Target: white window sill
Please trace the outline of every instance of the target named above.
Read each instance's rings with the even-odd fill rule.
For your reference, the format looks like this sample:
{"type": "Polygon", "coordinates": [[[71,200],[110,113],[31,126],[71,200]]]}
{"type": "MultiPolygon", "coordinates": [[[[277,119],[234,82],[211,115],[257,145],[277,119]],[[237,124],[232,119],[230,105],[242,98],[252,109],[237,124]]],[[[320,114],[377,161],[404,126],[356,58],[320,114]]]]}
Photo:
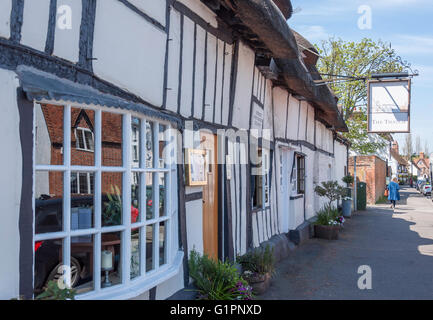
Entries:
{"type": "Polygon", "coordinates": [[[180,271],[183,262],[184,252],[182,251],[178,251],[172,264],[161,267],[158,271],[147,275],[145,278],[141,278],[130,281],[129,285],[119,285],[104,289],[97,292],[96,291],[76,296],[76,300],[125,300],[134,298],[159,285],[173,277],[180,271]]]}

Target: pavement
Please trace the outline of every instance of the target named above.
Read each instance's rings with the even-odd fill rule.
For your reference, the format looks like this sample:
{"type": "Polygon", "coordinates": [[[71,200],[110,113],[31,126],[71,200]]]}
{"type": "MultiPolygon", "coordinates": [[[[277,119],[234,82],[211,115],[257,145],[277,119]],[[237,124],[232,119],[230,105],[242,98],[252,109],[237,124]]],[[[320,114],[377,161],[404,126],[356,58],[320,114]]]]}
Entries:
{"type": "Polygon", "coordinates": [[[344,228],[340,233],[340,239],[333,241],[318,239],[311,239],[293,251],[289,257],[278,264],[276,274],[268,291],[256,299],[271,300],[300,300],[333,299],[341,300],[352,299],[358,300],[367,299],[433,299],[433,202],[420,194],[414,189],[402,187],[401,194],[402,198],[394,211],[387,205],[377,205],[369,207],[366,211],[356,213],[346,221],[344,228]],[[364,274],[358,274],[358,268],[364,265],[370,266],[372,274],[372,288],[363,290],[358,288],[358,279],[364,274]]]}

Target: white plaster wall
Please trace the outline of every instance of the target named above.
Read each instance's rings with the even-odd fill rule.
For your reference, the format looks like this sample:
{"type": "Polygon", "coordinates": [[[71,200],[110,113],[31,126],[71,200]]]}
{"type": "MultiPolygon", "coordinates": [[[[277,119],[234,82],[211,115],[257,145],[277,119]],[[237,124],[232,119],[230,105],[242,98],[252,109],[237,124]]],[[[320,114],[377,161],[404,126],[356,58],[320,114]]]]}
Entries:
{"type": "Polygon", "coordinates": [[[306,141],[306,134],[307,116],[307,112],[308,104],[304,101],[302,101],[301,104],[300,115],[299,120],[298,139],[299,140],[301,140],[306,141]]]}
{"type": "Polygon", "coordinates": [[[206,31],[201,27],[197,25],[196,46],[195,77],[194,100],[194,117],[198,119],[202,119],[203,109],[204,84],[205,66],[205,57],[206,35],[206,31]]]}
{"type": "Polygon", "coordinates": [[[162,106],[166,39],[166,34],[148,22],[142,17],[117,0],[97,1],[97,5],[94,38],[94,57],[98,59],[94,63],[94,71],[96,75],[137,95],[152,104],[158,106],[162,106]],[[122,21],[122,23],[115,23],[115,21],[122,21]]]}
{"type": "Polygon", "coordinates": [[[222,114],[221,115],[222,105],[222,98],[223,82],[223,78],[224,56],[224,42],[220,40],[218,40],[217,71],[216,91],[215,108],[215,123],[220,124],[221,124],[222,114]]]}
{"type": "Polygon", "coordinates": [[[194,51],[194,22],[190,19],[188,17],[184,17],[183,36],[182,71],[182,79],[181,102],[181,106],[180,111],[181,115],[187,117],[191,116],[192,105],[193,97],[193,86],[192,88],[193,80],[194,51]]]}
{"type": "Polygon", "coordinates": [[[239,53],[238,70],[236,82],[236,89],[235,100],[233,110],[233,126],[238,128],[247,129],[249,126],[251,97],[252,93],[253,70],[255,62],[255,52],[241,41],[239,47],[239,53]]]}
{"type": "Polygon", "coordinates": [[[0,37],[9,38],[10,36],[10,18],[12,6],[12,0],[2,0],[0,3],[0,37]]]}
{"type": "Polygon", "coordinates": [[[289,100],[289,105],[287,121],[288,121],[287,128],[287,138],[293,140],[297,140],[298,125],[299,105],[299,100],[295,99],[292,95],[290,95],[289,100]]]}
{"type": "MultiPolygon", "coordinates": [[[[55,30],[55,36],[54,49],[53,54],[59,57],[70,61],[76,63],[79,59],[79,47],[80,29],[82,17],[82,2],[74,0],[57,0],[57,9],[64,5],[69,6],[72,10],[72,28],[62,30],[57,26],[55,30]]],[[[61,16],[57,11],[56,22],[61,16]]]]}
{"type": "Polygon", "coordinates": [[[207,59],[206,82],[205,100],[204,113],[204,120],[209,122],[213,122],[214,107],[215,81],[215,74],[216,70],[215,70],[217,55],[217,38],[211,34],[208,34],[207,45],[207,59]]]}
{"type": "Polygon", "coordinates": [[[293,212],[293,216],[295,218],[290,221],[290,223],[289,230],[294,230],[304,222],[304,198],[298,198],[300,199],[292,200],[290,201],[291,205],[291,212],[293,212]]]}
{"type": "Polygon", "coordinates": [[[275,136],[277,138],[285,138],[286,134],[285,133],[286,128],[287,110],[287,99],[288,95],[287,91],[275,86],[274,90],[273,100],[274,98],[274,114],[275,136]]]}
{"type": "Polygon", "coordinates": [[[24,8],[23,17],[22,34],[21,43],[28,46],[40,51],[44,51],[45,49],[48,29],[49,17],[50,0],[39,0],[37,1],[24,1],[24,8]]]}
{"type": "Polygon", "coordinates": [[[273,97],[272,95],[273,91],[272,88],[272,84],[270,80],[266,80],[265,84],[266,88],[265,95],[264,101],[265,99],[264,110],[264,119],[263,128],[265,129],[269,129],[270,131],[270,138],[273,139],[273,113],[272,106],[273,100],[272,102],[273,97]]]}
{"type": "Polygon", "coordinates": [[[342,181],[342,179],[345,175],[344,169],[347,165],[347,147],[343,144],[337,141],[335,141],[335,158],[334,171],[335,169],[334,176],[335,176],[334,180],[337,180],[341,185],[345,185],[342,181]]]}
{"type": "Polygon", "coordinates": [[[233,56],[233,46],[226,43],[225,54],[224,80],[223,99],[222,122],[223,126],[228,124],[229,111],[230,103],[230,94],[231,76],[231,72],[233,56]]]}
{"type": "MultiPolygon", "coordinates": [[[[178,0],[178,2],[182,3],[188,7],[191,10],[197,14],[212,26],[216,28],[218,27],[218,23],[215,14],[199,0],[178,0]]],[[[150,1],[154,1],[156,0],[152,0],[150,1]]],[[[145,0],[148,1],[150,0],[145,0]]]]}
{"type": "Polygon", "coordinates": [[[315,152],[307,148],[303,148],[303,151],[306,155],[306,169],[305,186],[306,190],[305,195],[305,215],[307,220],[311,218],[315,215],[315,206],[314,202],[315,200],[314,194],[315,196],[314,187],[315,189],[314,182],[314,164],[315,166],[314,156],[315,152]]]}
{"type": "Polygon", "coordinates": [[[195,249],[198,253],[203,254],[203,220],[202,205],[202,201],[200,198],[199,200],[187,202],[186,205],[186,217],[187,235],[188,251],[195,249]]]}
{"type": "Polygon", "coordinates": [[[173,40],[169,41],[168,64],[167,95],[166,108],[171,111],[177,112],[178,106],[178,97],[179,79],[180,49],[181,37],[180,33],[181,27],[181,16],[179,12],[173,9],[170,13],[170,31],[169,38],[173,40]]]}
{"type": "Polygon", "coordinates": [[[164,300],[168,298],[183,288],[184,288],[184,286],[183,263],[179,269],[179,272],[173,277],[168,280],[157,286],[156,295],[156,300],[164,300]]]}
{"type": "Polygon", "coordinates": [[[19,255],[20,249],[19,226],[19,216],[21,192],[22,170],[22,159],[19,129],[18,125],[20,121],[17,103],[16,90],[19,85],[15,73],[0,69],[0,105],[2,112],[2,117],[0,117],[0,144],[2,147],[2,155],[0,158],[0,175],[3,181],[9,183],[4,183],[0,195],[0,253],[3,258],[0,264],[0,300],[15,298],[19,296],[19,255]]]}
{"type": "Polygon", "coordinates": [[[307,141],[312,144],[314,144],[314,134],[315,128],[314,124],[315,120],[314,119],[315,115],[315,111],[313,107],[309,105],[308,106],[308,111],[307,130],[307,141]]]}
{"type": "Polygon", "coordinates": [[[129,0],[129,2],[145,13],[152,18],[156,20],[164,26],[165,26],[166,22],[166,0],[129,0]]]}

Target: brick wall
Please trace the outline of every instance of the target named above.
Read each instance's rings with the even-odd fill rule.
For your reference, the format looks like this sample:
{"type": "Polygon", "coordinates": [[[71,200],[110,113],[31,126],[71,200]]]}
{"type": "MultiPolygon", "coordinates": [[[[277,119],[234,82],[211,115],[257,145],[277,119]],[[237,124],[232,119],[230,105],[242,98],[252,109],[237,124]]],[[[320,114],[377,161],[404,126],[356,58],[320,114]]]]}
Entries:
{"type": "MultiPolygon", "coordinates": [[[[384,193],[386,185],[386,162],[382,160],[376,156],[357,156],[357,177],[361,182],[365,182],[367,185],[367,204],[375,204],[384,193]]],[[[354,159],[352,156],[349,160],[349,171],[351,175],[354,175],[354,159]]]]}

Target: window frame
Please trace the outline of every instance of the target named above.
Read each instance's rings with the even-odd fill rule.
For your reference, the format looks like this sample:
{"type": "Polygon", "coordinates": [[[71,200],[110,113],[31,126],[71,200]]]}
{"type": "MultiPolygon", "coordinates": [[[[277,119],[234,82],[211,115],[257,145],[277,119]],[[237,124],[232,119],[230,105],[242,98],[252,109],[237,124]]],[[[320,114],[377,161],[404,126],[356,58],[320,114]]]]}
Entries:
{"type": "Polygon", "coordinates": [[[294,151],[294,155],[292,167],[292,175],[291,179],[292,197],[294,196],[298,196],[305,195],[306,189],[305,183],[306,181],[306,156],[303,154],[294,151]],[[303,162],[303,168],[300,167],[300,160],[304,161],[303,162]],[[301,182],[303,182],[303,188],[301,188],[301,182]],[[299,177],[302,176],[302,178],[299,177]]]}
{"type": "MultiPolygon", "coordinates": [[[[175,189],[177,173],[177,167],[174,162],[169,160],[168,155],[163,155],[166,165],[163,169],[159,167],[159,125],[165,126],[167,130],[164,134],[165,141],[172,141],[173,137],[172,133],[173,127],[171,122],[153,118],[135,111],[75,103],[62,103],[45,99],[40,101],[34,101],[34,105],[41,105],[48,104],[63,108],[63,128],[71,128],[71,108],[78,108],[95,111],[95,123],[93,137],[94,141],[95,163],[91,166],[77,166],[71,164],[71,138],[72,130],[63,130],[63,165],[33,165],[33,177],[37,171],[46,172],[63,172],[63,231],[37,234],[33,225],[33,242],[57,239],[62,240],[63,248],[63,265],[70,266],[71,258],[71,238],[89,235],[93,236],[94,241],[93,274],[93,290],[76,296],[76,299],[95,299],[129,297],[134,293],[131,288],[136,290],[136,295],[142,293],[164,281],[177,273],[182,263],[183,254],[176,246],[177,241],[175,237],[177,220],[177,194],[175,189]],[[146,219],[146,192],[141,192],[145,199],[140,201],[140,210],[142,218],[135,223],[131,223],[131,214],[122,214],[122,225],[102,227],[102,209],[101,198],[102,172],[113,173],[122,173],[122,213],[131,212],[131,185],[132,175],[137,172],[143,177],[148,173],[163,175],[166,188],[164,206],[164,215],[158,215],[149,220],[146,219]],[[71,176],[72,172],[94,173],[94,224],[93,228],[81,230],[71,230],[71,176]],[[102,112],[107,112],[122,115],[122,124],[123,144],[122,148],[123,164],[119,167],[102,167],[102,112]],[[121,232],[121,283],[107,288],[102,288],[101,265],[101,237],[103,233],[121,232]],[[146,230],[149,225],[154,226],[153,230],[152,257],[154,268],[146,273],[146,236],[140,236],[140,275],[131,279],[131,230],[139,228],[146,234],[146,230]],[[145,159],[146,153],[146,123],[151,121],[154,134],[153,149],[153,168],[147,168],[145,164],[140,163],[139,168],[132,167],[132,118],[140,118],[140,146],[139,155],[140,159],[145,159]],[[165,264],[159,265],[160,236],[159,227],[163,222],[165,226],[164,244],[165,264]]],[[[140,190],[146,190],[146,179],[140,179],[140,190]]],[[[159,203],[159,192],[153,192],[153,200],[159,203]]],[[[33,219],[35,219],[35,200],[33,195],[33,219]]],[[[33,275],[35,271],[35,252],[33,252],[33,275]]],[[[34,154],[36,152],[36,135],[33,141],[34,154]]],[[[174,139],[174,157],[178,147],[174,139]]],[[[36,179],[33,179],[33,192],[35,192],[36,179]]],[[[36,124],[35,118],[33,124],[35,130],[36,124]]]]}
{"type": "Polygon", "coordinates": [[[73,131],[75,131],[76,145],[76,149],[79,150],[89,152],[95,152],[95,136],[92,130],[82,127],[78,127],[73,131]],[[90,149],[88,145],[87,144],[85,132],[90,132],[92,136],[93,144],[93,149],[90,149]],[[79,132],[78,134],[79,130],[81,133],[82,139],[83,137],[84,148],[81,148],[79,145],[79,137],[78,139],[79,132]]]}
{"type": "Polygon", "coordinates": [[[251,165],[251,171],[254,168],[260,168],[262,173],[260,176],[261,186],[259,186],[256,183],[258,175],[251,175],[251,179],[255,182],[251,184],[251,205],[252,211],[258,211],[266,209],[270,206],[270,183],[270,164],[271,154],[272,150],[260,148],[257,150],[260,151],[260,156],[257,158],[260,159],[260,165],[254,164],[251,165]],[[261,192],[261,205],[257,206],[254,206],[254,196],[256,193],[253,188],[257,188],[257,192],[261,192]]]}

